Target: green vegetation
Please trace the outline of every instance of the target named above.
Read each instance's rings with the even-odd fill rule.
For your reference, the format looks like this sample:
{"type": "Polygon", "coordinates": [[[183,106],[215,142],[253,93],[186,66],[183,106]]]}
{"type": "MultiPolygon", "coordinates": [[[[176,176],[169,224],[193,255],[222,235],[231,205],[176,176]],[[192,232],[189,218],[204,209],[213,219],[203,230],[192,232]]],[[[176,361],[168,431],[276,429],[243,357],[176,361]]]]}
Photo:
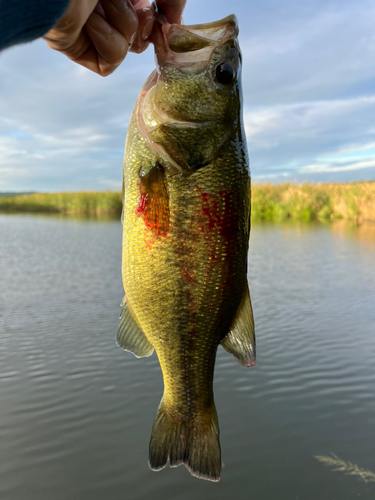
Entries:
{"type": "Polygon", "coordinates": [[[28,195],[5,197],[0,197],[0,210],[10,212],[52,213],[71,214],[77,214],[90,216],[109,215],[113,215],[120,214],[122,206],[121,193],[117,192],[77,192],[75,193],[39,193],[28,195]]]}
{"type": "Polygon", "coordinates": [[[359,183],[335,184],[302,184],[298,185],[290,183],[276,184],[254,184],[252,188],[252,216],[254,220],[263,220],[280,221],[290,218],[306,221],[318,220],[323,221],[332,221],[336,219],[352,220],[356,222],[369,221],[375,221],[375,182],[357,182],[359,183]]]}
{"type": "MultiPolygon", "coordinates": [[[[375,221],[375,182],[360,182],[343,184],[302,184],[298,185],[290,183],[278,184],[253,184],[252,191],[252,220],[282,221],[289,218],[306,221],[330,221],[338,219],[351,220],[356,222],[375,221]]],[[[91,216],[108,215],[119,215],[121,211],[121,192],[79,192],[73,193],[34,194],[8,197],[0,197],[0,210],[11,212],[34,212],[73,214],[78,214],[91,216]]]]}

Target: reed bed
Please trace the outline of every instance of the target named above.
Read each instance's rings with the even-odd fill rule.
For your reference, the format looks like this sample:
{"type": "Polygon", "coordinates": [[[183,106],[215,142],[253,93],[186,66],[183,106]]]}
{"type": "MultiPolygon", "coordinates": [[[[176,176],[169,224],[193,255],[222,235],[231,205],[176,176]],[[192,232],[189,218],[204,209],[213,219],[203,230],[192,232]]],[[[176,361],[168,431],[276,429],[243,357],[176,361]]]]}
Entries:
{"type": "MultiPolygon", "coordinates": [[[[294,184],[290,183],[276,184],[260,184],[254,183],[252,187],[252,220],[282,221],[288,219],[293,219],[305,221],[332,221],[337,219],[350,220],[358,223],[366,221],[375,221],[375,182],[363,182],[340,184],[294,184]]],[[[121,211],[121,192],[105,192],[48,193],[40,193],[28,195],[5,197],[0,197],[0,211],[17,212],[35,212],[71,214],[80,214],[89,216],[110,215],[119,215],[121,211]]]]}
{"type": "Polygon", "coordinates": [[[275,184],[253,184],[252,191],[252,216],[254,220],[262,220],[281,221],[289,218],[306,221],[320,220],[325,221],[332,221],[338,219],[350,220],[358,223],[365,221],[375,221],[375,182],[359,182],[342,184],[312,184],[308,183],[296,185],[291,183],[275,184]]]}
{"type": "Polygon", "coordinates": [[[106,192],[79,192],[71,193],[67,192],[57,193],[37,193],[29,195],[6,197],[0,198],[0,210],[8,212],[52,213],[58,213],[70,215],[84,215],[89,216],[112,215],[116,215],[121,213],[122,205],[121,193],[108,191],[106,192]]]}

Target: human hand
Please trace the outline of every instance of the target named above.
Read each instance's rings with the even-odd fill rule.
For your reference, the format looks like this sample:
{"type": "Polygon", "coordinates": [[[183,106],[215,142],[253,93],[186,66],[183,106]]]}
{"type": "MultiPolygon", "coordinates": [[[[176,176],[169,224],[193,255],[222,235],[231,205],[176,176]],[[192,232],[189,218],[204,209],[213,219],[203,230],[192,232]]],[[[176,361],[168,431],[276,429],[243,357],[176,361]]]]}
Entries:
{"type": "MultiPolygon", "coordinates": [[[[49,47],[61,52],[75,62],[103,76],[109,75],[121,64],[129,50],[139,53],[147,48],[154,21],[149,0],[71,0],[63,16],[49,32],[44,37],[49,47]]],[[[180,23],[186,0],[159,0],[157,1],[170,23],[180,23]]]]}

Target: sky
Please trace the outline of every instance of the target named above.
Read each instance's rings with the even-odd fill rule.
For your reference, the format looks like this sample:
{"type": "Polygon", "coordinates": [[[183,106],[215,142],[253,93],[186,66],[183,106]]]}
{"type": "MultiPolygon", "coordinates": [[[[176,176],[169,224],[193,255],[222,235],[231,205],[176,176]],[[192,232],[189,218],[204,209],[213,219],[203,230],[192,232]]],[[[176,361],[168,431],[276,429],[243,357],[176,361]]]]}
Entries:
{"type": "MultiPolygon", "coordinates": [[[[244,121],[247,138],[253,182],[343,182],[375,179],[375,2],[365,0],[311,0],[304,2],[293,0],[232,0],[188,0],[184,15],[185,25],[214,21],[233,13],[238,17],[243,64],[244,121]]],[[[140,55],[129,54],[123,64],[109,77],[103,78],[73,63],[38,40],[30,44],[13,47],[0,53],[0,191],[40,191],[121,190],[123,152],[128,122],[140,89],[154,66],[153,47],[140,55]]]]}

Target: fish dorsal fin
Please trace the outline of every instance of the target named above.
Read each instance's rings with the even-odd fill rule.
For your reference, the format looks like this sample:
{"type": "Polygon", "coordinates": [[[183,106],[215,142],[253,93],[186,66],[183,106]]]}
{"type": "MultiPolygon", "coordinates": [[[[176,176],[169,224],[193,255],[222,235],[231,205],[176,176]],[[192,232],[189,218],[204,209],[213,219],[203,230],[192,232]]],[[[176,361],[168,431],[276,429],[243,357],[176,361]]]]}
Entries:
{"type": "Polygon", "coordinates": [[[231,324],[229,332],[221,343],[225,350],[226,350],[235,357],[240,364],[246,366],[252,366],[256,365],[256,355],[255,338],[253,313],[248,285],[247,282],[245,288],[239,307],[231,324]]]}
{"type": "Polygon", "coordinates": [[[116,340],[117,345],[123,349],[132,353],[138,358],[150,356],[153,352],[154,348],[147,339],[145,335],[134,316],[128,302],[125,297],[122,304],[124,306],[120,318],[120,323],[117,330],[116,340]]]}

